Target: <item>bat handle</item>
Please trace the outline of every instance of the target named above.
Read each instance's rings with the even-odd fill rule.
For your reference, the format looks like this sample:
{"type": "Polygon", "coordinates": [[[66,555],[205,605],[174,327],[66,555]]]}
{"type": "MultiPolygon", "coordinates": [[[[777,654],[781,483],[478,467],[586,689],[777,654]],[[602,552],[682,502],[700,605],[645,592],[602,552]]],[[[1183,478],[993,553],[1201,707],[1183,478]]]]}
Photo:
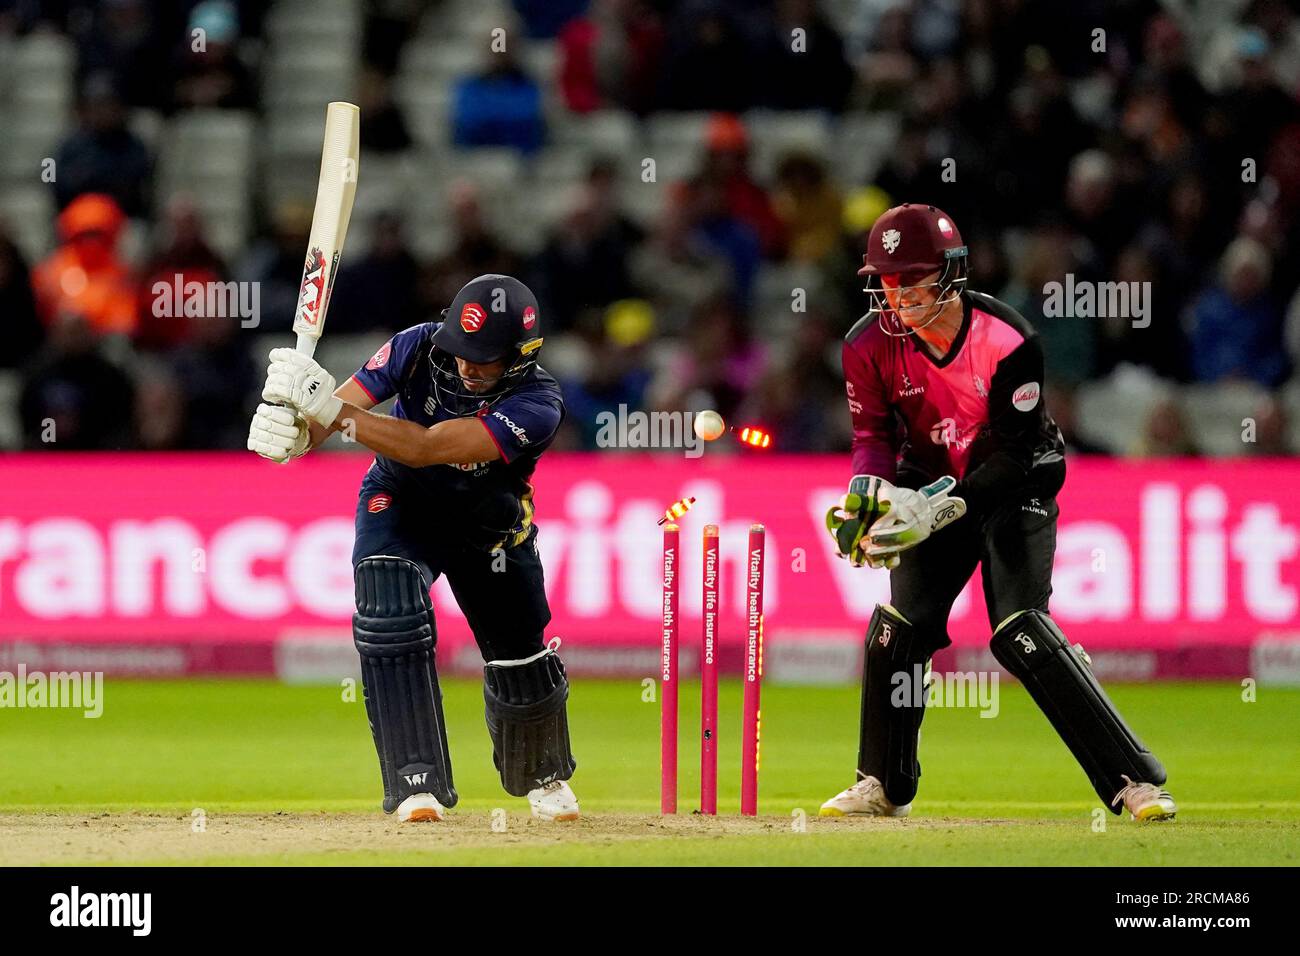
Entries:
{"type": "Polygon", "coordinates": [[[296,351],[312,357],[316,347],[317,339],[309,335],[302,333],[297,333],[296,351]]]}

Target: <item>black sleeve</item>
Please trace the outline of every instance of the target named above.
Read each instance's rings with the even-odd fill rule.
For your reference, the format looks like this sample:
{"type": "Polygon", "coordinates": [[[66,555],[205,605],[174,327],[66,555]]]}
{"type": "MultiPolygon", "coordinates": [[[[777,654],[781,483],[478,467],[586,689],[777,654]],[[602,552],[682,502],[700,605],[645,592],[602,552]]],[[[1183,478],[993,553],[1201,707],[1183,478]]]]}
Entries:
{"type": "Polygon", "coordinates": [[[995,507],[1019,489],[1031,468],[1043,413],[1042,389],[1044,373],[1044,355],[1037,336],[1030,336],[999,362],[989,389],[989,452],[981,463],[958,481],[953,494],[964,498],[971,509],[985,511],[995,507]]]}

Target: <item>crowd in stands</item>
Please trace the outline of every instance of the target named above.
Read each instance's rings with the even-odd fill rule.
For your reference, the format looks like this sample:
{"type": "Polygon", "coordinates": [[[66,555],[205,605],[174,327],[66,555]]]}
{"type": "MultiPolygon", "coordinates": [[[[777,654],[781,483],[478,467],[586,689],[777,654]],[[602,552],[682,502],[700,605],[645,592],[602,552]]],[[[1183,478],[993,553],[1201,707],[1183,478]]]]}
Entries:
{"type": "MultiPolygon", "coordinates": [[[[538,292],[549,340],[567,345],[561,377],[571,412],[561,447],[593,448],[596,412],[623,404],[639,409],[717,408],[725,417],[764,422],[787,451],[828,451],[848,447],[838,341],[866,308],[856,271],[873,218],[898,201],[934,202],[954,217],[971,249],[971,287],[1003,298],[1040,329],[1048,358],[1049,403],[1076,449],[1156,456],[1199,454],[1196,424],[1173,399],[1159,404],[1138,443],[1122,449],[1099,448],[1079,433],[1073,399],[1079,388],[1125,369],[1171,383],[1250,384],[1263,391],[1258,439],[1242,453],[1291,454],[1286,401],[1300,357],[1300,18],[1285,0],[1243,1],[1228,20],[1187,20],[1181,4],[986,0],[857,0],[832,6],[812,0],[514,0],[512,28],[557,50],[554,75],[533,75],[511,45],[459,79],[450,93],[449,139],[458,149],[509,148],[530,159],[548,146],[554,109],[571,121],[618,109],[641,120],[671,111],[709,112],[697,167],[669,185],[654,217],[631,215],[618,187],[641,157],[593,156],[539,249],[521,248],[483,213],[486,197],[468,180],[448,190],[449,245],[436,258],[417,254],[401,207],[368,222],[365,251],[347,259],[329,311],[331,332],[390,332],[437,317],[463,282],[486,271],[518,274],[538,292]],[[753,110],[897,114],[899,136],[868,181],[847,181],[826,150],[791,149],[760,176],[747,115],[753,110]],[[1149,283],[1151,318],[1052,316],[1046,289],[1069,275],[1077,282],[1149,283]],[[757,322],[763,275],[790,265],[817,276],[817,293],[776,327],[757,322]]],[[[76,126],[55,151],[56,245],[29,262],[0,224],[0,317],[6,332],[0,364],[21,376],[20,410],[26,447],[43,448],[42,423],[57,422],[59,448],[241,448],[261,374],[238,320],[155,315],[155,281],[257,282],[264,332],[289,329],[312,209],[294,204],[262,210],[257,233],[237,257],[217,254],[192,196],[156,197],[154,158],[126,122],[133,111],[258,110],[259,65],[252,56],[266,13],[261,2],[130,0],[33,4],[0,0],[0,36],[52,29],[73,38],[78,53],[76,126]],[[120,239],[129,222],[145,224],[145,247],[128,256],[120,239]],[[208,37],[202,53],[186,42],[196,26],[208,37]]],[[[390,89],[406,44],[430,3],[365,3],[362,154],[400,154],[412,147],[411,122],[390,89]]]]}

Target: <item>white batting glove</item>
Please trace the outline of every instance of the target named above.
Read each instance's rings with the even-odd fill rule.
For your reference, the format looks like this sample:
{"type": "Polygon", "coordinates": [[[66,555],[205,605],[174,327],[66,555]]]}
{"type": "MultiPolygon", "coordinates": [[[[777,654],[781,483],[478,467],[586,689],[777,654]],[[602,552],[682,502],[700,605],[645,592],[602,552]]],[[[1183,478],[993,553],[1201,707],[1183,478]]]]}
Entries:
{"type": "Polygon", "coordinates": [[[890,567],[896,566],[898,554],[919,544],[931,535],[964,515],[967,509],[965,500],[948,493],[956,486],[956,479],[946,476],[918,490],[892,487],[882,492],[881,499],[889,502],[888,513],[870,528],[864,546],[869,561],[894,562],[890,567]]]}
{"type": "Polygon", "coordinates": [[[307,422],[291,408],[260,403],[252,420],[247,445],[248,449],[267,459],[280,463],[302,456],[309,449],[310,437],[307,422]]]}
{"type": "Polygon", "coordinates": [[[275,348],[269,354],[270,363],[262,395],[265,402],[292,406],[308,418],[326,427],[332,425],[342,409],[342,401],[333,395],[335,388],[335,379],[311,358],[291,348],[275,348]]]}

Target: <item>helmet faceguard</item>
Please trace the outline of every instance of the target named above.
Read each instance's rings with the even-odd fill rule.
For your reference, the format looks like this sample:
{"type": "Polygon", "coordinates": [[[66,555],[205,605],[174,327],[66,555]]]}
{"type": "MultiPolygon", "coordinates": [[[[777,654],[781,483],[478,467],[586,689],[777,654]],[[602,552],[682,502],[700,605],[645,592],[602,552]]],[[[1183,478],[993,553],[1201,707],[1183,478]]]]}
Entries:
{"type": "Polygon", "coordinates": [[[930,282],[923,281],[931,272],[917,274],[887,273],[869,273],[864,288],[870,303],[866,315],[876,315],[881,329],[887,335],[898,337],[909,335],[928,326],[936,320],[948,304],[959,299],[967,284],[967,258],[964,248],[960,254],[946,259],[938,271],[938,278],[930,282]],[[896,295],[900,301],[911,298],[920,290],[937,290],[935,300],[929,305],[929,310],[920,322],[912,325],[905,324],[887,298],[890,293],[896,295]]]}
{"type": "Polygon", "coordinates": [[[459,417],[476,414],[482,407],[489,407],[517,387],[532,367],[536,365],[541,339],[535,339],[525,345],[533,345],[526,354],[518,349],[493,387],[480,392],[472,391],[461,376],[455,355],[442,349],[431,339],[428,355],[431,371],[431,379],[437,403],[459,417]]]}

